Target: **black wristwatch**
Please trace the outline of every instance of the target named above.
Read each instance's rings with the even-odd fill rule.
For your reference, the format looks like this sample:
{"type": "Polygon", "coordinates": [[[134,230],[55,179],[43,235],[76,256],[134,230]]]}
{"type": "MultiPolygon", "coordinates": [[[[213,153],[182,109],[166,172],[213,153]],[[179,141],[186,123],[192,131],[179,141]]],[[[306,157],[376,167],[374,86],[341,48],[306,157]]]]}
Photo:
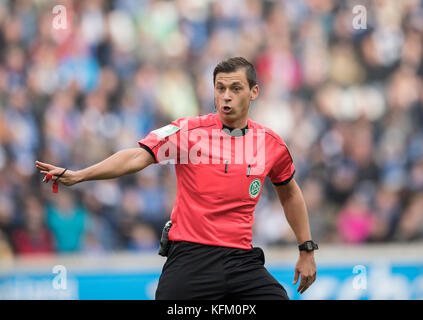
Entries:
{"type": "Polygon", "coordinates": [[[300,245],[298,247],[300,251],[309,251],[307,252],[313,251],[318,249],[318,244],[311,240],[307,241],[306,241],[300,245]]]}

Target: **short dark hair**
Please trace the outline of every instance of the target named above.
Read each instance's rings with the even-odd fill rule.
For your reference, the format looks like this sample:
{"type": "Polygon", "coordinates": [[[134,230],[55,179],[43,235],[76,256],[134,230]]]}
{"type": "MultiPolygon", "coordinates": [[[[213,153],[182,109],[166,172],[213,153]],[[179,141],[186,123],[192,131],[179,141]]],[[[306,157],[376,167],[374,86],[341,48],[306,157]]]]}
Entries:
{"type": "Polygon", "coordinates": [[[250,89],[257,84],[256,76],[256,72],[253,64],[248,61],[242,57],[233,57],[218,63],[214,70],[213,75],[213,84],[215,84],[216,75],[221,72],[225,73],[236,72],[240,68],[245,68],[246,74],[250,89]]]}

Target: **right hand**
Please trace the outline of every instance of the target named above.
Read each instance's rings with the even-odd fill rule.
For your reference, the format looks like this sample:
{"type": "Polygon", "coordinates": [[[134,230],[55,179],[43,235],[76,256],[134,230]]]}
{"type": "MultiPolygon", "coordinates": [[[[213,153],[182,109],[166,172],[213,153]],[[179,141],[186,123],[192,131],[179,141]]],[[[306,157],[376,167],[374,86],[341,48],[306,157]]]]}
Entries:
{"type": "MultiPolygon", "coordinates": [[[[37,168],[41,170],[40,173],[45,175],[50,174],[52,175],[52,181],[56,180],[58,175],[60,175],[65,169],[66,168],[57,167],[50,164],[45,163],[38,161],[35,162],[37,168]]],[[[61,183],[66,186],[71,186],[79,182],[77,178],[77,176],[76,171],[68,170],[56,181],[61,183]]],[[[42,182],[48,183],[49,179],[48,181],[45,176],[42,182]]]]}

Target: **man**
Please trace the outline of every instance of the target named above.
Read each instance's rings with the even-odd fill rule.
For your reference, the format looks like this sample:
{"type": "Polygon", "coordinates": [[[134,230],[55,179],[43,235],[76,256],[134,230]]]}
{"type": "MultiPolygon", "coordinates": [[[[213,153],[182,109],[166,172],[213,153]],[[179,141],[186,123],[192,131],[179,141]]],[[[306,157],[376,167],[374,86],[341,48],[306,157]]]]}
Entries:
{"type": "Polygon", "coordinates": [[[282,139],[271,130],[249,119],[248,114],[251,101],[255,100],[259,93],[254,66],[242,57],[235,57],[219,63],[214,70],[214,91],[217,113],[202,116],[179,119],[164,127],[153,131],[146,137],[138,142],[140,147],[120,151],[99,163],[79,171],[67,170],[37,161],[36,165],[43,174],[50,174],[56,180],[68,186],[84,181],[115,178],[139,171],[153,163],[174,162],[177,179],[177,196],[171,215],[171,226],[168,237],[171,243],[156,292],[156,299],[288,299],[286,291],[264,267],[264,255],[262,249],[251,246],[255,205],[258,201],[265,178],[269,177],[276,190],[288,221],[296,236],[300,249],[299,257],[295,268],[294,285],[301,279],[298,291],[302,294],[316,279],[316,269],[313,250],[318,248],[311,240],[307,211],[301,192],[294,178],[295,168],[288,150],[282,139]]]}

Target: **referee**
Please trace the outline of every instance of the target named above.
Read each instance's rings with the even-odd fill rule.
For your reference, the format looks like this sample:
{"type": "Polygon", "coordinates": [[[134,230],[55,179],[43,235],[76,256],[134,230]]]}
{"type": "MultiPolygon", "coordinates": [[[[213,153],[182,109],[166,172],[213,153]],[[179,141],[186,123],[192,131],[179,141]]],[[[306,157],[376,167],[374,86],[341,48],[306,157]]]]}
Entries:
{"type": "Polygon", "coordinates": [[[45,177],[43,183],[49,178],[68,186],[84,181],[110,179],[137,172],[154,163],[174,163],[177,180],[177,192],[175,204],[171,214],[171,222],[167,226],[167,245],[161,248],[167,257],[156,292],[156,299],[223,299],[254,300],[258,299],[279,300],[289,299],[284,288],[264,267],[265,260],[263,249],[251,246],[255,207],[259,199],[265,178],[269,177],[277,193],[287,219],[297,239],[299,250],[299,256],[295,267],[294,284],[301,278],[297,291],[302,294],[316,280],[316,267],[313,254],[318,245],[312,241],[306,206],[301,192],[294,178],[295,168],[290,154],[282,138],[268,128],[248,118],[250,103],[258,97],[259,93],[254,66],[243,57],[235,57],[221,62],[215,67],[213,75],[216,113],[200,116],[177,119],[165,127],[154,130],[138,142],[139,148],[125,149],[90,167],[75,171],[36,161],[36,166],[45,177]]]}

